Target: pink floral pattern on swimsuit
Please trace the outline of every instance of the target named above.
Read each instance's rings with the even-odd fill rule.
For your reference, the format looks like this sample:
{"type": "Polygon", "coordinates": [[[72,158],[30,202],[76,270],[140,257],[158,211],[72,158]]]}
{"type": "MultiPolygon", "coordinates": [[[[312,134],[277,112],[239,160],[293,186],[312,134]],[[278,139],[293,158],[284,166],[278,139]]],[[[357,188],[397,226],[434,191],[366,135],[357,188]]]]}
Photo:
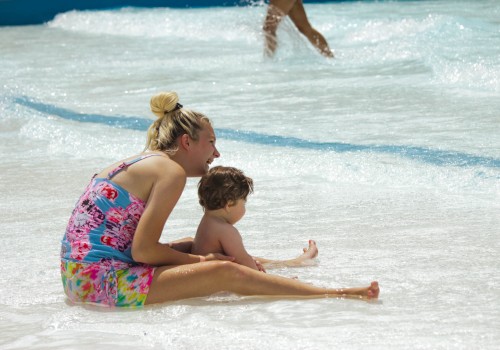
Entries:
{"type": "Polygon", "coordinates": [[[88,262],[97,262],[101,260],[110,258],[134,264],[131,254],[131,245],[136,228],[145,206],[143,201],[135,197],[119,186],[106,179],[93,179],[79,200],[70,218],[62,244],[61,258],[75,261],[88,262]]]}

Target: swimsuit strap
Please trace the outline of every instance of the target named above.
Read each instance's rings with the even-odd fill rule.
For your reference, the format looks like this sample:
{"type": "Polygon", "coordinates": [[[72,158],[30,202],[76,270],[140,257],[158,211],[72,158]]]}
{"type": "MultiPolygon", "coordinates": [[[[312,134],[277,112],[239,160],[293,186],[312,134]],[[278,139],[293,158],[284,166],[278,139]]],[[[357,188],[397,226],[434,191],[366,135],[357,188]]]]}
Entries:
{"type": "Polygon", "coordinates": [[[107,179],[109,180],[113,177],[119,172],[133,164],[147,158],[154,156],[161,156],[163,155],[152,153],[154,154],[143,155],[127,162],[124,162],[114,169],[108,173],[108,175],[107,179]]]}

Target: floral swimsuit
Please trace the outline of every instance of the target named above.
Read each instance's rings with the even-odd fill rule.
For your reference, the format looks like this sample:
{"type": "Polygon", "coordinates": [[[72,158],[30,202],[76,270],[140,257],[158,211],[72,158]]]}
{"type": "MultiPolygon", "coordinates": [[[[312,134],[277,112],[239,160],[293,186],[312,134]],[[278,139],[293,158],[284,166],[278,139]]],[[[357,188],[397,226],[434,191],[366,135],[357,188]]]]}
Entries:
{"type": "Polygon", "coordinates": [[[94,303],[109,306],[119,306],[136,307],[144,305],[154,273],[155,267],[135,262],[131,255],[131,247],[136,228],[145,208],[145,202],[110,180],[114,175],[131,165],[141,160],[159,154],[148,154],[122,164],[109,173],[107,178],[98,178],[94,177],[78,201],[69,221],[62,243],[61,252],[61,275],[65,292],[69,299],[74,302],[94,303]]]}

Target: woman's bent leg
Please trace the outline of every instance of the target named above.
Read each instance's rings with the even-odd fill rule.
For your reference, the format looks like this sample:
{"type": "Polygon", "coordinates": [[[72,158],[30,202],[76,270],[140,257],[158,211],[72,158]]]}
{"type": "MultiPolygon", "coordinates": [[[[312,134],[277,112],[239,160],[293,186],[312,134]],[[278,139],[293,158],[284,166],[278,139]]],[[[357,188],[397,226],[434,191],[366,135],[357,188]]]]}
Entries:
{"type": "Polygon", "coordinates": [[[146,304],[151,304],[190,298],[208,296],[223,291],[235,293],[239,295],[305,297],[326,297],[330,296],[369,299],[378,297],[379,291],[377,282],[373,282],[369,287],[353,288],[331,289],[316,287],[296,280],[274,275],[267,274],[230,262],[212,261],[201,263],[171,267],[160,267],[156,269],[149,291],[146,304]]]}

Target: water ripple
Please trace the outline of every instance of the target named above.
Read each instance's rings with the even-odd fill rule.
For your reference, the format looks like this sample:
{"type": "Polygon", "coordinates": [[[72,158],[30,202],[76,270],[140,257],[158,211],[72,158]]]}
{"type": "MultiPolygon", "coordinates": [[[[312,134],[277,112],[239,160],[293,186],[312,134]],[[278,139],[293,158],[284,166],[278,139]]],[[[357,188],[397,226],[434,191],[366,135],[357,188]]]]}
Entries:
{"type": "MultiPolygon", "coordinates": [[[[440,150],[424,147],[400,145],[367,145],[336,142],[316,142],[298,138],[260,133],[226,128],[216,128],[218,137],[231,140],[271,146],[296,148],[343,153],[348,152],[362,152],[391,154],[440,166],[457,166],[461,167],[476,166],[482,166],[492,168],[500,168],[500,159],[446,150],[440,150]]],[[[25,96],[14,97],[14,102],[47,115],[54,115],[64,119],[81,122],[96,123],[121,128],[136,130],[147,130],[152,121],[146,118],[117,115],[113,116],[80,113],[53,105],[35,101],[25,96]]]]}

